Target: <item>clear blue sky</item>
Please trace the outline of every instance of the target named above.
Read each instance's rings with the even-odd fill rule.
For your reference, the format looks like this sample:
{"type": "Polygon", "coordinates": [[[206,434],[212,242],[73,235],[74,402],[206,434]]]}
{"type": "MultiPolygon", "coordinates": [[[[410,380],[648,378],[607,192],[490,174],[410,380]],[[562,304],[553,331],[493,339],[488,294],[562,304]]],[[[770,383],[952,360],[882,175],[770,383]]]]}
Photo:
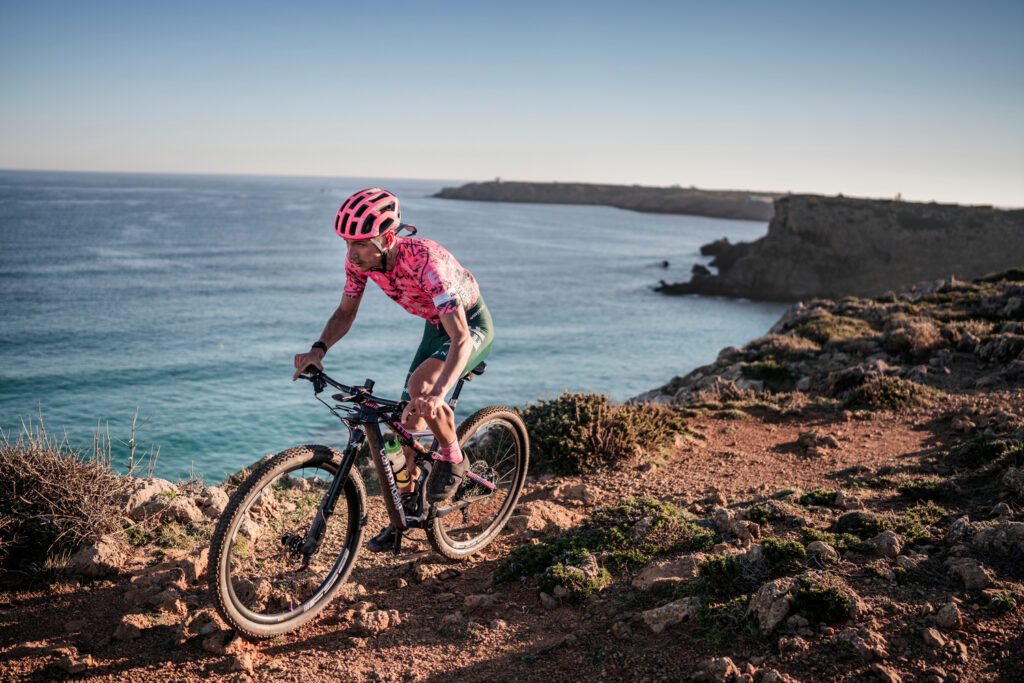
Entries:
{"type": "Polygon", "coordinates": [[[484,2],[88,2],[0,0],[0,168],[279,174],[411,178],[560,180],[801,191],[1024,206],[1024,2],[769,2],[484,2]]]}

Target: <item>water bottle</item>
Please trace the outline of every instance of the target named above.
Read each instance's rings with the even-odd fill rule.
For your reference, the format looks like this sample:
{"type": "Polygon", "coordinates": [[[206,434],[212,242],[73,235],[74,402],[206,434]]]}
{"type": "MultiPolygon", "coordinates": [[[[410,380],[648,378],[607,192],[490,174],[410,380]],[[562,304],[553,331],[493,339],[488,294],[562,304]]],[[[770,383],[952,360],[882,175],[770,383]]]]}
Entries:
{"type": "Polygon", "coordinates": [[[393,437],[388,437],[384,443],[384,449],[392,468],[396,483],[400,488],[406,486],[410,483],[410,477],[404,453],[401,444],[393,437]]]}

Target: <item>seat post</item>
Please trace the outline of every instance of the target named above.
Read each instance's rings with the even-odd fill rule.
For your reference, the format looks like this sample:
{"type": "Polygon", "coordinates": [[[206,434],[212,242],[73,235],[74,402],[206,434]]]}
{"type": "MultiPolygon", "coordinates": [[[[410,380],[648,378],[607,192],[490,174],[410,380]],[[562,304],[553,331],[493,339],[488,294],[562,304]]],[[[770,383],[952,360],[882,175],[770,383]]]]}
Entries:
{"type": "Polygon", "coordinates": [[[460,379],[457,384],[448,402],[449,406],[454,410],[458,402],[458,398],[460,394],[465,381],[464,379],[460,379]]]}

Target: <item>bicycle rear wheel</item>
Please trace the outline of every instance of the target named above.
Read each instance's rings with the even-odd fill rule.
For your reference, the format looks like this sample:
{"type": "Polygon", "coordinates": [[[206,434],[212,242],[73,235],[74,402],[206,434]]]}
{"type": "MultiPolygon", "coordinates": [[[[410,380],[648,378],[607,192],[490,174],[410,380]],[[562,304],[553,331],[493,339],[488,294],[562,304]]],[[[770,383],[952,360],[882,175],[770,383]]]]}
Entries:
{"type": "Polygon", "coordinates": [[[457,431],[460,446],[470,465],[470,470],[496,486],[493,490],[473,481],[467,476],[451,499],[432,504],[425,529],[429,543],[439,553],[450,560],[461,560],[486,546],[502,529],[513,511],[522,489],[529,461],[529,443],[525,426],[519,416],[507,407],[492,406],[476,412],[460,425],[457,431]]]}
{"type": "Polygon", "coordinates": [[[232,627],[251,638],[269,638],[297,629],[314,618],[328,604],[352,570],[360,547],[366,490],[359,474],[353,467],[342,485],[333,514],[328,519],[322,543],[307,568],[300,568],[299,556],[293,549],[300,545],[311,525],[341,463],[342,454],[327,446],[294,447],[275,456],[250,475],[232,496],[213,534],[209,559],[209,585],[221,615],[232,627]]]}

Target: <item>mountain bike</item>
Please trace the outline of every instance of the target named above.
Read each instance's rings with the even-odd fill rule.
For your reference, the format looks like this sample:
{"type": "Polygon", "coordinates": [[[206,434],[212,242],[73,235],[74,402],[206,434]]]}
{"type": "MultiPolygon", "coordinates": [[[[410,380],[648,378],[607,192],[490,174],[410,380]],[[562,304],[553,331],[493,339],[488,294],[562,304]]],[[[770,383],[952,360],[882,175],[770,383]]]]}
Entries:
{"type": "MultiPolygon", "coordinates": [[[[367,452],[378,479],[388,517],[396,529],[394,551],[399,553],[404,531],[422,527],[432,548],[450,561],[459,561],[481,550],[498,535],[510,517],[522,490],[529,459],[528,435],[520,417],[509,408],[494,406],[477,411],[457,427],[458,442],[471,467],[451,499],[435,503],[426,502],[427,481],[438,442],[423,446],[431,432],[410,432],[399,423],[406,403],[372,395],[373,380],[368,379],[360,386],[348,386],[334,380],[311,365],[300,377],[313,383],[314,396],[349,429],[348,445],[340,452],[323,444],[290,448],[262,462],[238,486],[221,516],[211,540],[208,571],[209,585],[221,616],[240,633],[255,639],[269,638],[300,628],[325,608],[350,575],[359,554],[366,520],[366,488],[355,462],[362,452],[367,452]],[[397,441],[413,450],[419,471],[412,494],[400,495],[391,461],[385,450],[381,425],[388,427],[397,441]],[[331,404],[319,396],[329,386],[337,390],[331,404]]],[[[454,409],[465,382],[484,372],[483,362],[460,379],[448,403],[454,409]]]]}

